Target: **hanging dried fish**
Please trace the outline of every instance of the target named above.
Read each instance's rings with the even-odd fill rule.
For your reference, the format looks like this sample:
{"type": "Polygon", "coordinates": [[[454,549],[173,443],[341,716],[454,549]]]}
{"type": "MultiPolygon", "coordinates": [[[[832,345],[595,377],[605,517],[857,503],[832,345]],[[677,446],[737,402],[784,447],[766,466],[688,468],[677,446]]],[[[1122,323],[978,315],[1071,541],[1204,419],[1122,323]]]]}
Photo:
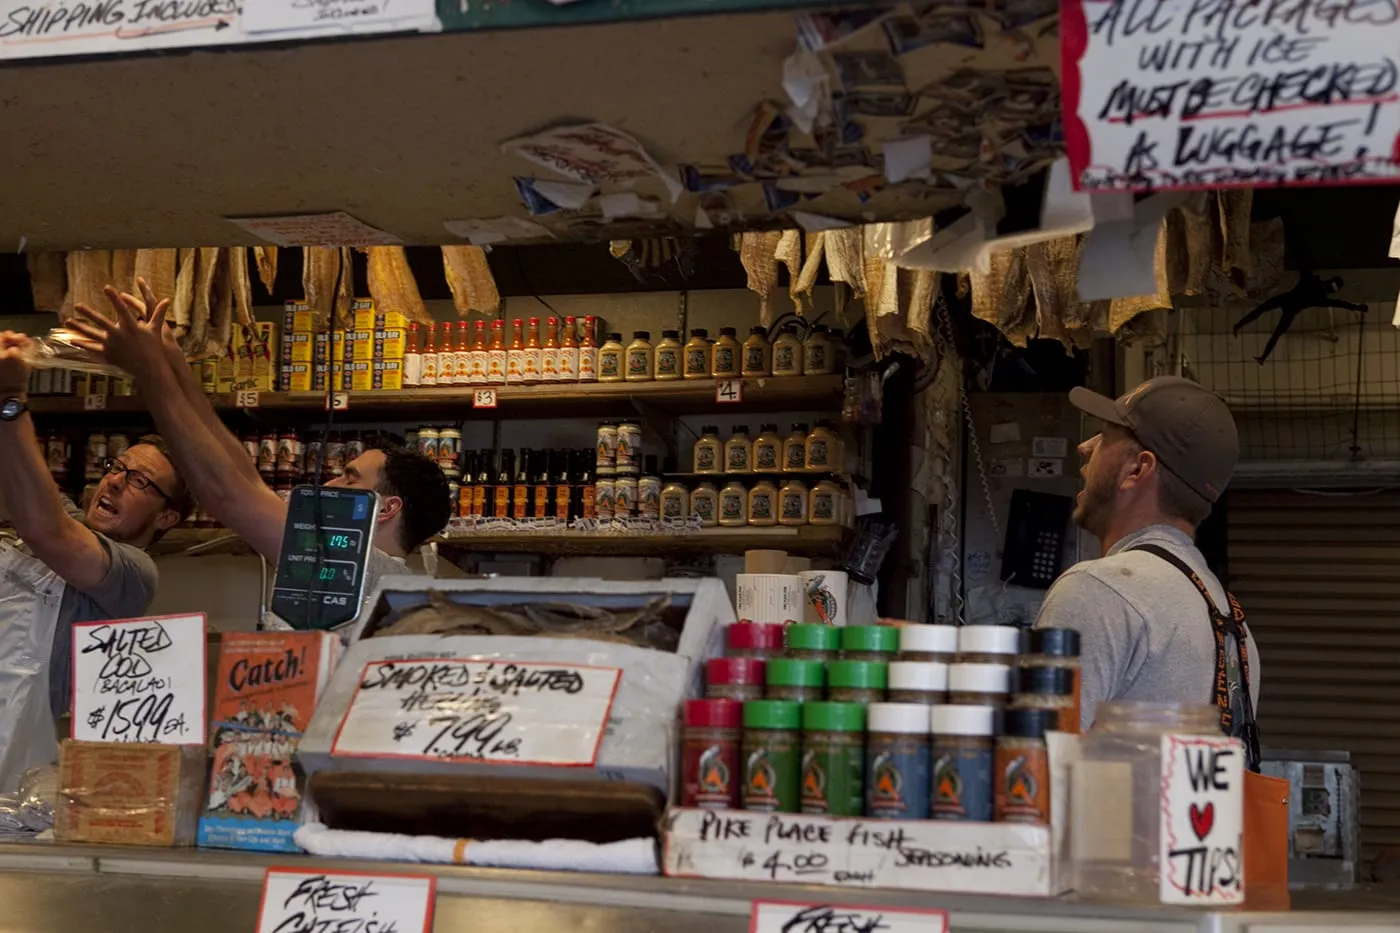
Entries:
{"type": "Polygon", "coordinates": [[[433,320],[426,310],[403,247],[368,247],[368,286],[377,308],[401,312],[410,321],[432,325],[433,320]]]}
{"type": "Polygon", "coordinates": [[[104,291],[112,276],[112,252],[107,250],[70,251],[66,257],[68,290],[58,316],[65,320],[71,315],[73,306],[80,303],[88,307],[96,309],[109,307],[104,291]]]}
{"type": "Polygon", "coordinates": [[[248,264],[248,247],[230,247],[227,251],[227,265],[233,304],[233,322],[244,330],[245,334],[256,325],[252,309],[251,281],[248,264]]]}
{"type": "Polygon", "coordinates": [[[157,299],[172,298],[175,294],[179,251],[175,249],[140,249],[136,253],[135,276],[146,281],[157,299]]]}
{"type": "Polygon", "coordinates": [[[1112,299],[1108,317],[1108,329],[1111,334],[1115,334],[1136,317],[1148,311],[1172,308],[1172,301],[1167,276],[1168,263],[1167,250],[1167,224],[1165,219],[1159,227],[1154,254],[1156,289],[1153,295],[1116,297],[1112,299]]]}
{"type": "Polygon", "coordinates": [[[314,314],[318,327],[327,326],[333,316],[337,283],[341,262],[341,250],[337,248],[305,247],[303,251],[303,282],[305,302],[314,314]]]}
{"type": "Polygon", "coordinates": [[[351,247],[343,247],[341,251],[341,259],[339,273],[336,284],[334,315],[333,319],[335,327],[349,330],[353,324],[354,289],[353,284],[353,256],[351,247]]]}
{"type": "Polygon", "coordinates": [[[211,302],[213,283],[218,270],[221,249],[216,248],[199,248],[196,252],[196,257],[193,297],[190,313],[190,328],[186,339],[181,345],[188,358],[196,359],[204,358],[211,325],[211,302]]]}
{"type": "Polygon", "coordinates": [[[764,232],[745,232],[740,235],[740,261],[747,274],[747,288],[759,295],[759,319],[762,324],[767,325],[773,320],[772,295],[777,285],[777,263],[776,252],[783,235],[781,231],[764,232]]]}
{"type": "Polygon", "coordinates": [[[1215,193],[1218,204],[1220,241],[1222,245],[1220,262],[1223,273],[1242,296],[1251,272],[1250,234],[1253,197],[1253,189],[1232,189],[1215,193]]]}
{"type": "Polygon", "coordinates": [[[500,307],[500,296],[489,266],[485,251],[479,246],[445,246],[441,248],[446,279],[453,295],[454,306],[459,316],[464,317],[474,311],[495,316],[500,307]]]}
{"type": "Polygon", "coordinates": [[[67,270],[65,254],[61,252],[41,252],[26,254],[26,264],[29,272],[33,306],[38,311],[58,312],[63,306],[67,289],[67,270]]]}
{"type": "Polygon", "coordinates": [[[259,246],[254,248],[254,252],[260,280],[268,293],[272,294],[275,288],[278,265],[278,248],[274,246],[259,246]]]}
{"type": "Polygon", "coordinates": [[[806,257],[800,274],[790,292],[799,313],[805,314],[811,303],[811,296],[819,277],[825,254],[824,244],[825,240],[825,232],[817,232],[808,235],[806,241],[806,257]]]}
{"type": "Polygon", "coordinates": [[[1185,244],[1188,268],[1184,294],[1190,296],[1200,295],[1204,292],[1208,275],[1211,270],[1215,253],[1212,247],[1212,235],[1215,227],[1208,212],[1208,192],[1194,193],[1179,209],[1184,222],[1185,244]]]}
{"type": "Polygon", "coordinates": [[[934,347],[932,321],[933,304],[941,273],[923,269],[900,269],[901,285],[907,283],[908,298],[906,314],[907,327],[915,355],[932,360],[934,347]]]}
{"type": "Polygon", "coordinates": [[[991,252],[989,272],[970,271],[973,316],[994,325],[1014,346],[1025,347],[1036,326],[1035,312],[1030,307],[1031,282],[1026,260],[1026,252],[1024,247],[991,252]]]}
{"type": "Polygon", "coordinates": [[[798,314],[803,313],[803,307],[796,294],[796,289],[802,266],[802,234],[796,230],[782,231],[774,256],[787,270],[789,282],[789,293],[798,314]]]}
{"type": "Polygon", "coordinates": [[[194,298],[195,279],[199,250],[192,248],[183,248],[178,251],[178,265],[175,292],[172,301],[169,319],[174,323],[173,334],[183,349],[189,335],[194,298]]]}
{"type": "Polygon", "coordinates": [[[215,260],[215,269],[211,284],[210,303],[210,322],[203,353],[205,358],[226,356],[231,346],[232,328],[234,315],[233,274],[230,265],[235,259],[247,262],[240,249],[227,248],[219,250],[215,260]],[[237,257],[232,256],[237,251],[237,257]]]}
{"type": "Polygon", "coordinates": [[[140,294],[135,285],[137,257],[138,251],[129,249],[118,249],[112,251],[112,276],[110,283],[119,291],[134,294],[140,294]]]}

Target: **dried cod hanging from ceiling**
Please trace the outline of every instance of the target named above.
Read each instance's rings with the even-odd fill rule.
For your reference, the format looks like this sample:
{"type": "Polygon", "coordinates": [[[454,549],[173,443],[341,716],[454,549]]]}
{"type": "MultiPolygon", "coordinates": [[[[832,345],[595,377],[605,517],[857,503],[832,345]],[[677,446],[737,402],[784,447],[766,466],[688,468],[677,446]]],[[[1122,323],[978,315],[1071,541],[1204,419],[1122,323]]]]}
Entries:
{"type": "Polygon", "coordinates": [[[759,295],[759,318],[761,323],[767,327],[773,320],[772,298],[777,286],[778,276],[777,250],[783,235],[782,230],[761,232],[746,232],[738,235],[738,249],[741,263],[747,274],[747,288],[759,295]]]}
{"type": "Polygon", "coordinates": [[[30,276],[31,290],[34,307],[38,311],[58,312],[64,305],[67,288],[67,270],[65,253],[60,252],[43,252],[26,254],[26,263],[30,276]]]}
{"type": "Polygon", "coordinates": [[[495,316],[500,309],[501,299],[484,250],[480,246],[445,246],[441,248],[445,275],[453,296],[454,306],[459,316],[466,317],[473,311],[495,316]]]}
{"type": "Polygon", "coordinates": [[[260,280],[268,294],[274,293],[278,266],[278,248],[274,246],[259,246],[254,248],[254,253],[260,280]]]}
{"type": "Polygon", "coordinates": [[[342,252],[339,248],[305,247],[303,251],[303,281],[304,299],[319,328],[327,326],[334,316],[337,290],[342,262],[342,252]]]}
{"type": "Polygon", "coordinates": [[[145,280],[158,300],[169,298],[173,300],[176,290],[179,250],[171,248],[164,249],[141,249],[136,252],[135,277],[145,280]]]}
{"type": "Polygon", "coordinates": [[[427,311],[408,262],[404,247],[369,247],[367,251],[368,257],[368,283],[371,296],[375,302],[376,308],[401,312],[409,321],[432,326],[434,321],[427,311]]]}

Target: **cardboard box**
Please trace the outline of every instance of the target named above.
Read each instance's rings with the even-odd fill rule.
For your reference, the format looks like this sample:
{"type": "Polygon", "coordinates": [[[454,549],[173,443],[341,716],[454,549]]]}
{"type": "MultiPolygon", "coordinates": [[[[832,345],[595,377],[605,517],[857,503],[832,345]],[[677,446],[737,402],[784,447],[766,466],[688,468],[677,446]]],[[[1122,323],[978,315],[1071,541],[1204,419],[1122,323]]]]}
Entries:
{"type": "Polygon", "coordinates": [[[206,746],[95,743],[64,740],[60,749],[58,796],[55,815],[55,835],[59,842],[156,846],[189,846],[195,843],[198,816],[206,780],[206,746]]]}

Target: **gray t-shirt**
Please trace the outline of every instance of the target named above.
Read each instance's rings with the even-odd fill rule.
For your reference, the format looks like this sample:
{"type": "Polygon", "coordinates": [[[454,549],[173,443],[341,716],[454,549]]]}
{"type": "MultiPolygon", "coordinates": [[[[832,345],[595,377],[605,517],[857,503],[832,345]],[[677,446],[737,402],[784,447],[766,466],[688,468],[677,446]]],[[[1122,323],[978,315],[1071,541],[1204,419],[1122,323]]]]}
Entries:
{"type": "MultiPolygon", "coordinates": [[[[1217,609],[1229,612],[1225,590],[1209,569],[1203,555],[1185,533],[1169,526],[1155,524],[1119,540],[1104,557],[1079,563],[1065,572],[1048,591],[1035,623],[1035,628],[1068,628],[1081,632],[1081,728],[1091,727],[1099,702],[1116,699],[1201,704],[1214,703],[1215,640],[1206,605],[1195,585],[1176,567],[1152,553],[1127,551],[1143,544],[1156,544],[1186,562],[1206,584],[1217,609]]],[[[1262,671],[1253,635],[1248,638],[1249,688],[1257,712],[1262,671]]]]}
{"type": "Polygon", "coordinates": [[[67,712],[71,703],[72,683],[72,631],[75,623],[137,617],[146,612],[156,593],[158,574],[154,560],[142,549],[114,541],[102,534],[93,531],[108,553],[112,564],[101,583],[86,590],[80,590],[71,584],[65,584],[50,656],[49,696],[53,714],[57,717],[67,712]]]}

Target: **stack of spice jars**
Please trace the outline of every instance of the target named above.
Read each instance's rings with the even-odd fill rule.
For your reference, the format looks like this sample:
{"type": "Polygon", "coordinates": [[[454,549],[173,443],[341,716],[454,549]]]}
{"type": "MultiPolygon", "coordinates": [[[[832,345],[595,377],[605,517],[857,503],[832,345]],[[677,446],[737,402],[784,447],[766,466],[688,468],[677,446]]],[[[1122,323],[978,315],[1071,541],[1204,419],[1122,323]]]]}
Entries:
{"type": "Polygon", "coordinates": [[[1078,635],[1068,630],[1042,630],[1024,635],[1015,628],[992,626],[877,625],[845,627],[738,623],[726,629],[726,657],[708,661],[706,698],[685,704],[684,805],[894,819],[928,819],[1046,823],[1049,819],[1047,730],[1078,731],[1078,635]]]}

